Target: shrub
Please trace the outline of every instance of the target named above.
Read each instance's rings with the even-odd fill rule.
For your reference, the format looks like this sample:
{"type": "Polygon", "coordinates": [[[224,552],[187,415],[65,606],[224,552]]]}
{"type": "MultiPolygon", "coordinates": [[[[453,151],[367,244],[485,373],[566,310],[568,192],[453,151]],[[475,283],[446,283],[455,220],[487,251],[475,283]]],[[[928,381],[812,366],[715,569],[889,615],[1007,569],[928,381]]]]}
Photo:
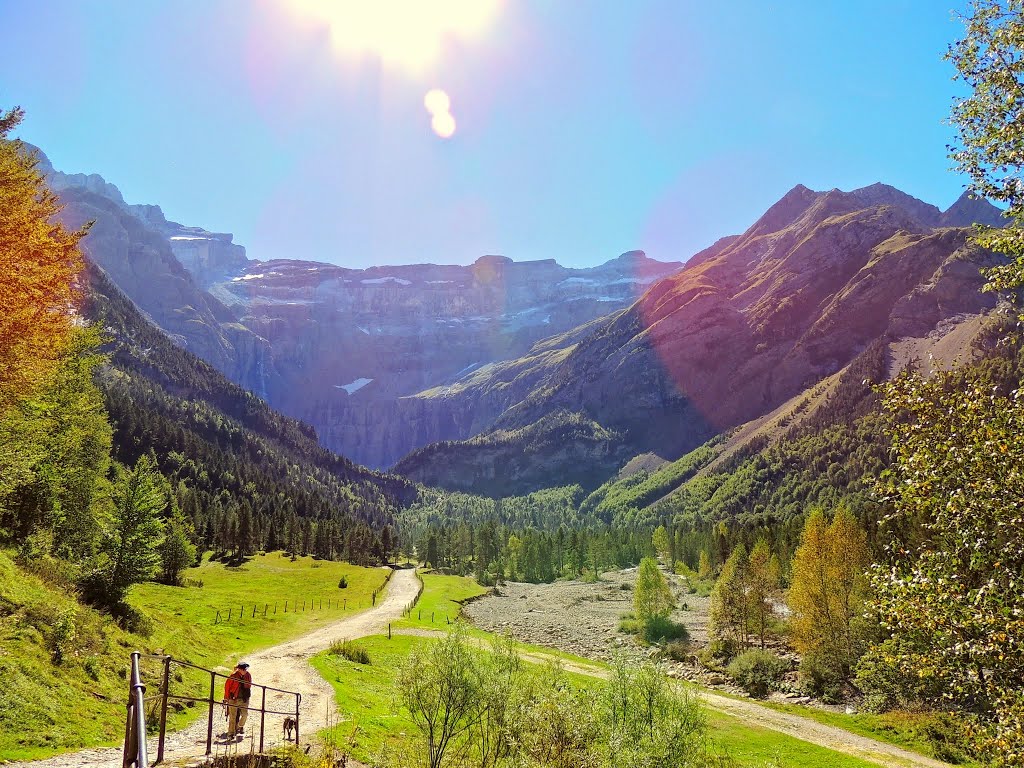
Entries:
{"type": "Polygon", "coordinates": [[[660,616],[652,616],[643,627],[643,638],[651,644],[665,640],[687,640],[689,636],[686,627],[682,624],[673,621],[666,617],[660,616]]]}
{"type": "Polygon", "coordinates": [[[84,670],[89,677],[94,681],[98,681],[100,668],[96,657],[89,656],[84,663],[84,670]]]}
{"type": "Polygon", "coordinates": [[[61,613],[52,626],[49,642],[53,663],[60,665],[68,656],[73,654],[77,645],[77,631],[73,609],[61,613]]]}
{"type": "Polygon", "coordinates": [[[362,647],[348,640],[342,640],[331,645],[329,649],[329,653],[343,657],[354,663],[365,665],[370,665],[372,662],[368,652],[362,647]]]}
{"type": "Polygon", "coordinates": [[[831,654],[810,652],[804,655],[801,660],[800,669],[801,678],[804,686],[808,692],[820,698],[827,703],[837,703],[842,700],[842,694],[845,678],[840,659],[831,654]]]}
{"type": "Polygon", "coordinates": [[[641,624],[632,613],[622,615],[618,627],[619,631],[627,634],[640,635],[642,628],[641,624]]]}
{"type": "Polygon", "coordinates": [[[338,585],[339,589],[345,589],[348,585],[348,581],[347,576],[343,575],[340,579],[338,585]]]}
{"type": "Polygon", "coordinates": [[[753,649],[745,652],[736,657],[727,667],[728,674],[750,695],[758,698],[766,696],[770,690],[775,688],[779,679],[788,669],[788,664],[782,659],[767,651],[759,649],[753,649]]]}
{"type": "Polygon", "coordinates": [[[666,644],[664,654],[669,658],[678,662],[686,662],[690,657],[690,645],[689,640],[674,640],[666,644]]]}
{"type": "Polygon", "coordinates": [[[966,762],[971,756],[966,746],[971,742],[969,727],[964,720],[958,720],[951,714],[937,714],[929,719],[922,729],[935,757],[940,760],[954,764],[960,764],[966,762]]]}

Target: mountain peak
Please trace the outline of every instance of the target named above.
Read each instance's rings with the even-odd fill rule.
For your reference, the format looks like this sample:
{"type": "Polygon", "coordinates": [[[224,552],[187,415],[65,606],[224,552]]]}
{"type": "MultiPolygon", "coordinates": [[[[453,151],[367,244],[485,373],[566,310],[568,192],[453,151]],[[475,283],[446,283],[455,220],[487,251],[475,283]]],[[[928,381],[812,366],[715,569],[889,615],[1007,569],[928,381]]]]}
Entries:
{"type": "Polygon", "coordinates": [[[877,182],[868,186],[852,190],[849,194],[867,206],[882,206],[887,205],[900,208],[920,223],[930,227],[939,226],[940,210],[935,206],[924,202],[888,184],[877,182]]]}
{"type": "Polygon", "coordinates": [[[795,221],[820,197],[822,193],[816,192],[801,184],[798,184],[791,189],[762,215],[747,232],[749,236],[779,231],[795,221]]]}
{"type": "Polygon", "coordinates": [[[941,214],[939,225],[948,227],[959,226],[970,226],[974,224],[980,224],[985,226],[1002,227],[1007,223],[1002,211],[985,199],[973,195],[968,191],[964,191],[953,205],[941,214]]]}

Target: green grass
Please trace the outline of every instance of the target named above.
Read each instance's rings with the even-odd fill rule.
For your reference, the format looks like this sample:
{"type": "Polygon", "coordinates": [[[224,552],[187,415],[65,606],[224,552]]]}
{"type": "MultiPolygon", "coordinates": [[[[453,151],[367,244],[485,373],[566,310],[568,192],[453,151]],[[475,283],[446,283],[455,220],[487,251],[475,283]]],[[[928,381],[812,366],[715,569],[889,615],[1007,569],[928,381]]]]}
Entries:
{"type": "Polygon", "coordinates": [[[374,662],[368,666],[355,663],[342,656],[326,652],[316,655],[312,661],[314,667],[335,689],[339,724],[325,732],[322,736],[351,753],[357,760],[368,761],[380,754],[386,745],[392,750],[410,747],[414,744],[415,726],[398,701],[396,685],[398,670],[415,645],[430,641],[420,637],[396,635],[390,640],[385,637],[364,638],[358,642],[367,651],[374,662]]]}
{"type": "MultiPolygon", "coordinates": [[[[941,715],[926,712],[916,713],[907,712],[869,713],[858,713],[851,715],[797,705],[772,702],[762,702],[773,709],[809,718],[820,723],[840,728],[850,732],[907,749],[926,756],[937,757],[933,740],[929,736],[929,730],[942,728],[941,715]]],[[[968,766],[979,765],[963,754],[958,764],[968,766]]],[[[949,755],[943,755],[941,759],[950,760],[949,755]]]]}
{"type": "MultiPolygon", "coordinates": [[[[279,554],[258,555],[237,569],[209,562],[185,572],[184,578],[202,580],[204,587],[170,587],[154,584],[139,585],[130,592],[129,602],[151,619],[152,631],[147,637],[122,630],[107,616],[78,604],[56,565],[38,569],[45,579],[16,567],[9,552],[0,553],[0,759],[34,759],[77,748],[119,743],[123,736],[128,658],[131,650],[169,654],[202,666],[213,667],[231,662],[245,654],[300,635],[324,623],[369,607],[371,592],[383,583],[387,571],[302,558],[293,563],[279,554]],[[72,628],[62,663],[56,665],[53,655],[61,623],[72,628]],[[230,605],[233,621],[214,624],[217,608],[225,615],[230,605]],[[327,608],[327,602],[348,598],[348,609],[327,608]],[[336,585],[343,574],[348,578],[349,588],[342,590],[336,585]],[[238,620],[238,609],[246,604],[246,617],[238,620]],[[251,616],[254,603],[260,608],[257,618],[251,616]],[[262,618],[263,606],[269,604],[268,617],[262,618]],[[284,599],[290,601],[287,615],[283,609],[284,599]],[[297,597],[300,611],[291,610],[297,597]]],[[[171,691],[196,691],[204,683],[196,673],[184,673],[171,691]]],[[[195,710],[172,713],[171,726],[181,725],[195,710]]],[[[148,675],[157,672],[157,663],[148,661],[144,669],[148,675]]],[[[260,670],[252,669],[257,683],[260,670]]]]}
{"type": "MultiPolygon", "coordinates": [[[[413,649],[433,641],[425,637],[394,635],[392,639],[382,636],[366,638],[358,642],[374,658],[371,666],[360,665],[326,652],[313,657],[313,665],[335,689],[339,724],[322,734],[325,739],[350,752],[356,760],[371,761],[383,755],[401,755],[414,749],[418,743],[418,731],[398,699],[397,674],[404,660],[413,649]]],[[[709,711],[709,731],[714,751],[732,757],[741,768],[759,767],[773,761],[788,768],[867,768],[873,764],[769,730],[745,725],[741,720],[709,711]]],[[[601,683],[596,679],[567,671],[567,678],[575,685],[592,688],[601,683]]]]}
{"type": "Polygon", "coordinates": [[[154,620],[154,632],[147,642],[150,647],[162,648],[164,644],[173,644],[175,656],[205,666],[224,663],[228,659],[294,637],[343,617],[371,607],[370,593],[382,585],[387,574],[384,569],[364,568],[343,563],[300,558],[294,562],[280,552],[256,556],[240,567],[228,567],[220,563],[205,561],[202,566],[185,571],[184,578],[202,580],[204,587],[170,587],[153,583],[139,585],[132,590],[129,601],[154,620]],[[348,579],[348,587],[340,590],[338,583],[343,575],[348,579]],[[222,623],[214,624],[218,609],[221,614],[222,623]],[[233,619],[225,621],[230,609],[233,619]]]}
{"type": "Polygon", "coordinates": [[[739,719],[715,712],[709,712],[709,727],[714,744],[721,752],[730,757],[740,766],[760,766],[772,763],[789,768],[877,768],[877,763],[871,763],[770,730],[747,725],[739,719]]]}
{"type": "Polygon", "coordinates": [[[424,590],[410,616],[396,623],[395,628],[407,627],[441,629],[445,629],[459,617],[463,603],[467,600],[487,593],[487,588],[481,586],[471,577],[444,575],[427,572],[421,574],[424,584],[424,590]]]}

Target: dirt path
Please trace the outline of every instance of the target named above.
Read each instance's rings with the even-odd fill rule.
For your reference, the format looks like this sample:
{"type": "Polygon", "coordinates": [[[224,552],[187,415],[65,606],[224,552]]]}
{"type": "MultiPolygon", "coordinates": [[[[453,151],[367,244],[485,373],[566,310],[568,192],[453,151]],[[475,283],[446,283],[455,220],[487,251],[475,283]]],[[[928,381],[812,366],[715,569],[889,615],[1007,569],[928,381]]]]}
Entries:
{"type": "MultiPolygon", "coordinates": [[[[255,683],[302,693],[300,731],[305,742],[326,726],[335,712],[333,688],[309,665],[309,658],[339,640],[357,638],[379,633],[392,621],[399,619],[404,608],[416,595],[419,585],[413,569],[397,569],[390,580],[385,597],[375,608],[323,627],[299,638],[246,656],[255,683]]],[[[102,748],[62,754],[45,760],[4,764],[5,768],[122,768],[122,748],[102,748]]],[[[185,729],[168,736],[165,749],[165,763],[185,764],[187,758],[201,756],[205,753],[207,724],[205,717],[185,729]]],[[[246,753],[259,742],[259,715],[247,722],[244,742],[229,744],[215,739],[214,754],[246,753]]],[[[268,717],[266,745],[281,743],[281,717],[268,717]]],[[[225,727],[219,708],[215,713],[214,729],[217,734],[225,727]]],[[[267,709],[287,709],[287,706],[275,707],[269,693],[267,709]]],[[[150,742],[150,761],[155,761],[155,741],[150,742]]]]}

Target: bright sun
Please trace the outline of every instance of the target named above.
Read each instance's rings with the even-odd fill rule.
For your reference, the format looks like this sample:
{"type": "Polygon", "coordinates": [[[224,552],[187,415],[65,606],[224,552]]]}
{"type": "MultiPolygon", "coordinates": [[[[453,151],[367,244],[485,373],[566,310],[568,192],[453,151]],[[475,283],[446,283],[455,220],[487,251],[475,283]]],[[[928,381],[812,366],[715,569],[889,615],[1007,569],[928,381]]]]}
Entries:
{"type": "Polygon", "coordinates": [[[335,48],[341,52],[358,55],[369,54],[379,56],[384,63],[396,65],[413,74],[421,73],[438,58],[445,43],[453,39],[467,39],[479,34],[496,14],[500,0],[289,0],[290,5],[298,11],[327,24],[335,48]]]}

